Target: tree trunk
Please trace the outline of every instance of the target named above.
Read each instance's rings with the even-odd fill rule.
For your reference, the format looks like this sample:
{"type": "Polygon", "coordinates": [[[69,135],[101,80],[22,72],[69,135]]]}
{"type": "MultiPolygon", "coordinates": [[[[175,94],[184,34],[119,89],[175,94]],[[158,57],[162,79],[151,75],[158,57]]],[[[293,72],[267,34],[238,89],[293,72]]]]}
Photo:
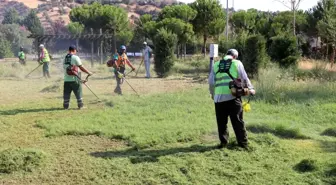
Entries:
{"type": "Polygon", "coordinates": [[[176,57],[179,58],[179,46],[181,45],[177,44],[177,50],[176,57]]]}
{"type": "Polygon", "coordinates": [[[332,55],[330,59],[331,66],[333,66],[335,57],[336,55],[335,47],[333,43],[332,46],[332,55]]]}
{"type": "Polygon", "coordinates": [[[186,44],[184,44],[184,60],[186,57],[186,44]]]}
{"type": "Polygon", "coordinates": [[[326,44],[326,52],[325,61],[328,61],[328,57],[329,49],[329,44],[326,44]]]}
{"type": "Polygon", "coordinates": [[[114,49],[113,47],[114,50],[114,53],[117,53],[117,49],[116,40],[116,32],[114,27],[113,30],[113,43],[114,41],[113,45],[114,49]]]}
{"type": "Polygon", "coordinates": [[[207,37],[204,33],[203,40],[203,46],[204,58],[206,55],[206,45],[207,37]]]}
{"type": "Polygon", "coordinates": [[[295,37],[296,35],[296,12],[295,8],[293,8],[293,12],[294,16],[293,21],[293,31],[295,37]]]}

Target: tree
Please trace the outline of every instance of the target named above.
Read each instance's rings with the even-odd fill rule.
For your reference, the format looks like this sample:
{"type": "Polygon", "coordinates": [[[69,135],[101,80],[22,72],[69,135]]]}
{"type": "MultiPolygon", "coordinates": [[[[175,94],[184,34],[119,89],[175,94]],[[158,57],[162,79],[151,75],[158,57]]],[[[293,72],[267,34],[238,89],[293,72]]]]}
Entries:
{"type": "Polygon", "coordinates": [[[155,55],[154,58],[155,64],[154,68],[158,76],[162,78],[168,76],[169,73],[174,64],[174,53],[176,45],[177,40],[177,36],[173,33],[163,28],[160,28],[155,36],[153,40],[155,45],[154,51],[155,55]]]}
{"type": "Polygon", "coordinates": [[[32,41],[26,37],[30,34],[24,27],[23,27],[16,24],[7,24],[3,25],[0,25],[0,37],[4,38],[6,40],[10,43],[10,49],[15,53],[18,51],[20,46],[28,46],[32,44],[32,41]]]}
{"type": "Polygon", "coordinates": [[[0,35],[0,59],[8,57],[13,57],[14,55],[12,51],[11,50],[11,46],[10,42],[5,39],[7,38],[4,38],[4,37],[0,35]]]}
{"type": "MultiPolygon", "coordinates": [[[[104,5],[104,6],[96,2],[90,5],[85,5],[72,9],[70,13],[70,20],[73,22],[77,22],[84,25],[87,32],[91,28],[98,32],[101,28],[104,33],[112,33],[117,38],[121,38],[120,41],[127,45],[132,39],[133,35],[132,29],[129,24],[127,12],[123,9],[119,7],[108,5],[104,5]]],[[[114,42],[114,50],[116,50],[116,42],[114,42]]]]}
{"type": "Polygon", "coordinates": [[[190,5],[197,13],[195,19],[192,21],[194,30],[196,34],[200,35],[203,37],[203,41],[204,57],[206,54],[206,44],[207,40],[210,36],[214,36],[218,35],[224,31],[225,27],[225,15],[218,0],[196,0],[195,2],[190,4],[190,5]]]}
{"type": "Polygon", "coordinates": [[[136,25],[136,32],[135,34],[140,37],[135,37],[142,42],[147,40],[147,38],[150,38],[150,34],[149,33],[147,29],[146,31],[145,24],[152,21],[153,19],[152,15],[148,14],[145,14],[140,17],[140,18],[136,23],[137,27],[136,25]]]}
{"type": "Polygon", "coordinates": [[[179,42],[178,41],[177,54],[178,57],[180,49],[184,48],[184,54],[186,54],[186,43],[189,42],[194,34],[192,24],[190,24],[192,20],[196,17],[197,12],[194,9],[187,5],[175,5],[171,6],[167,6],[162,9],[158,16],[158,21],[163,21],[161,22],[167,23],[170,21],[174,21],[176,25],[180,27],[178,28],[167,28],[172,31],[173,31],[173,33],[177,34],[179,42]]]}
{"type": "Polygon", "coordinates": [[[230,20],[232,26],[235,31],[236,34],[240,34],[243,31],[247,31],[250,33],[256,33],[257,11],[254,9],[250,9],[246,11],[245,10],[241,10],[237,12],[234,12],[230,20]]]}
{"type": "MultiPolygon", "coordinates": [[[[79,35],[83,33],[84,31],[84,25],[77,22],[72,22],[68,24],[67,27],[68,31],[72,34],[75,35],[79,35]]],[[[79,39],[76,39],[76,46],[78,49],[79,43],[79,39]]]]}
{"type": "Polygon", "coordinates": [[[323,0],[322,3],[322,4],[324,8],[322,19],[319,21],[318,20],[317,26],[319,33],[319,35],[327,41],[327,48],[330,43],[332,47],[332,53],[331,62],[333,65],[335,57],[336,53],[335,54],[336,34],[336,6],[335,1],[331,0],[323,0]]]}
{"type": "Polygon", "coordinates": [[[11,8],[7,10],[6,10],[4,14],[4,18],[2,22],[2,24],[15,24],[19,23],[20,19],[18,12],[15,9],[11,8]]]}
{"type": "Polygon", "coordinates": [[[296,34],[296,11],[298,10],[299,6],[302,1],[303,0],[286,0],[288,1],[280,0],[275,0],[281,3],[286,7],[290,9],[293,13],[293,21],[292,26],[293,24],[293,31],[295,37],[296,34]]]}
{"type": "Polygon", "coordinates": [[[38,34],[42,35],[44,32],[44,30],[40,21],[38,17],[37,16],[36,12],[33,10],[31,10],[27,16],[25,18],[23,22],[27,29],[33,34],[38,34]]]}
{"type": "Polygon", "coordinates": [[[162,9],[158,16],[158,20],[162,20],[166,18],[173,18],[180,19],[186,22],[190,22],[191,21],[195,18],[197,13],[194,9],[187,5],[176,5],[172,6],[167,6],[162,9]]]}
{"type": "Polygon", "coordinates": [[[183,21],[183,20],[175,18],[166,18],[156,24],[156,29],[164,28],[168,30],[177,35],[178,40],[177,41],[177,45],[185,45],[192,37],[194,33],[193,28],[193,26],[189,23],[183,21]]]}

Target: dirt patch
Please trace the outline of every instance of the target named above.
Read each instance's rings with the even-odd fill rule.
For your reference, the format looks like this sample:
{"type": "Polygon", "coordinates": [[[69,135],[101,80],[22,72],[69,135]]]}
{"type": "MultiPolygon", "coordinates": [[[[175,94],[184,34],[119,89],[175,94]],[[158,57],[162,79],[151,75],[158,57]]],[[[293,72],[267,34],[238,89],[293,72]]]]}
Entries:
{"type": "Polygon", "coordinates": [[[298,65],[299,68],[305,70],[311,70],[317,67],[322,68],[323,68],[329,71],[333,71],[336,72],[336,64],[332,65],[331,64],[326,62],[313,60],[308,59],[304,59],[300,61],[298,65]]]}

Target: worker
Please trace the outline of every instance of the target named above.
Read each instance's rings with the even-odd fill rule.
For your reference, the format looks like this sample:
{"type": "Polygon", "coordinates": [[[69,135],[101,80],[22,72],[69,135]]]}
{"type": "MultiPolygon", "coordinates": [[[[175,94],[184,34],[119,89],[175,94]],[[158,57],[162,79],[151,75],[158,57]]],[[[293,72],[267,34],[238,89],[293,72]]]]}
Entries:
{"type": "Polygon", "coordinates": [[[50,58],[49,54],[47,50],[42,43],[39,47],[40,49],[40,55],[38,61],[42,66],[43,64],[43,76],[46,77],[50,78],[49,67],[50,58]]]}
{"type": "Polygon", "coordinates": [[[238,51],[235,49],[229,49],[225,57],[220,61],[215,62],[211,70],[208,81],[209,85],[210,94],[215,104],[215,109],[220,143],[217,148],[222,148],[226,147],[229,141],[229,134],[227,125],[228,121],[228,117],[230,117],[231,123],[235,133],[237,142],[240,147],[244,148],[248,148],[248,141],[247,134],[245,126],[243,119],[243,115],[242,102],[241,96],[248,95],[254,95],[255,91],[247,75],[243,65],[241,61],[237,60],[238,56],[238,51]],[[237,84],[232,82],[238,82],[240,81],[245,82],[245,88],[238,91],[232,92],[239,87],[235,85],[234,88],[230,88],[230,85],[237,84]]]}
{"type": "Polygon", "coordinates": [[[115,88],[114,92],[120,95],[122,95],[121,84],[122,84],[125,73],[125,67],[126,64],[133,69],[131,70],[134,71],[135,69],[135,68],[130,62],[126,54],[126,48],[123,44],[120,48],[119,52],[113,56],[114,66],[113,64],[115,76],[117,84],[116,88],[115,88]]]}
{"type": "Polygon", "coordinates": [[[20,52],[18,52],[18,56],[19,62],[23,65],[27,64],[26,63],[25,61],[26,59],[26,58],[25,54],[23,50],[23,47],[20,47],[20,52]]]}
{"type": "Polygon", "coordinates": [[[144,48],[142,53],[143,55],[143,59],[145,66],[146,74],[146,78],[150,78],[150,61],[152,50],[147,44],[147,42],[144,42],[143,45],[144,48]]]}
{"type": "Polygon", "coordinates": [[[68,109],[69,108],[71,93],[73,91],[76,97],[77,101],[78,109],[80,109],[84,106],[82,98],[82,83],[85,83],[85,81],[81,81],[81,74],[79,70],[77,69],[79,69],[83,72],[91,76],[93,73],[88,70],[83,66],[81,61],[79,57],[75,54],[77,54],[77,49],[75,45],[69,47],[69,51],[64,60],[64,85],[63,98],[64,100],[63,105],[64,109],[68,109]]]}

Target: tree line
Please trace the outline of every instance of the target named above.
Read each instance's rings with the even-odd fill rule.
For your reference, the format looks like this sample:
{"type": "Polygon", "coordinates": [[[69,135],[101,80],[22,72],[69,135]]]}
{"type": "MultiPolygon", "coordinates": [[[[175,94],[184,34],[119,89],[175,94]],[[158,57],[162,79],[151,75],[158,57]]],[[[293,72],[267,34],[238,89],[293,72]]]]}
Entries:
{"type": "MultiPolygon", "coordinates": [[[[313,7],[307,11],[297,10],[299,4],[293,5],[289,11],[275,12],[269,12],[253,9],[236,11],[232,10],[228,12],[229,18],[229,38],[225,38],[226,18],[226,13],[217,0],[198,0],[189,4],[177,4],[165,7],[156,15],[143,14],[133,25],[129,21],[127,12],[120,7],[109,5],[103,5],[97,2],[73,8],[69,15],[71,22],[66,28],[72,34],[90,33],[91,28],[97,34],[101,28],[103,33],[115,35],[116,43],[128,45],[130,49],[141,47],[141,42],[146,41],[153,46],[155,54],[155,61],[166,64],[160,75],[164,76],[165,70],[169,70],[175,59],[175,54],[180,57],[187,52],[191,54],[200,53],[208,53],[208,43],[220,43],[220,53],[225,52],[227,48],[234,47],[240,50],[242,61],[250,61],[257,66],[263,66],[270,60],[278,62],[280,66],[285,67],[295,65],[300,56],[312,57],[318,59],[327,59],[333,62],[335,57],[336,27],[336,5],[334,0],[321,0],[313,7]],[[321,47],[311,47],[312,39],[317,39],[319,36],[321,40],[321,47]]],[[[2,24],[16,24],[26,27],[29,32],[36,34],[43,33],[43,29],[34,11],[30,12],[25,18],[20,18],[12,11],[8,11],[2,24]]],[[[110,41],[103,44],[108,51],[114,51],[110,41]]],[[[13,42],[0,36],[5,42],[1,42],[3,47],[13,42]]],[[[91,45],[83,43],[84,49],[91,45]]],[[[254,69],[250,69],[250,73],[257,73],[254,69]]]]}

